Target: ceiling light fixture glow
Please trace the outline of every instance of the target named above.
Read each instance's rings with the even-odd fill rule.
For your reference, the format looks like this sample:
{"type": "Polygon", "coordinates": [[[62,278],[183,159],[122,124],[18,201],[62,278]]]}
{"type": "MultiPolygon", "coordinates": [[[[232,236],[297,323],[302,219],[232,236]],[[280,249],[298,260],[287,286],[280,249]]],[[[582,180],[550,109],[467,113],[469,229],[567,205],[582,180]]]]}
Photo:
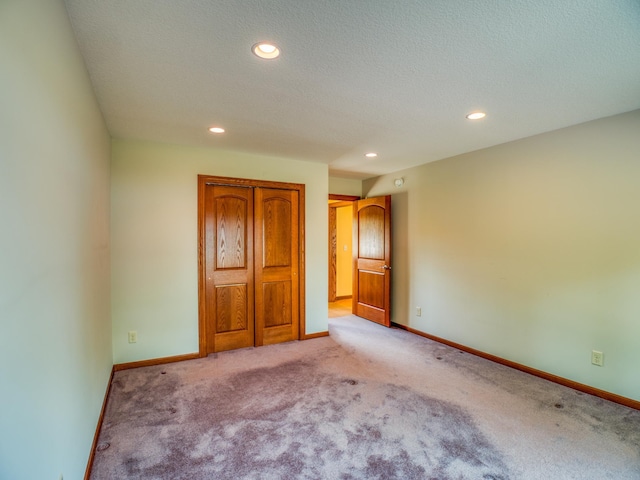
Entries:
{"type": "Polygon", "coordinates": [[[466,118],[470,120],[478,120],[483,118],[486,117],[486,113],[482,112],[473,112],[466,115],[466,118]]]}
{"type": "Polygon", "coordinates": [[[274,44],[266,42],[260,42],[253,45],[251,51],[257,56],[264,59],[275,59],[280,55],[280,51],[278,47],[274,44]]]}
{"type": "Polygon", "coordinates": [[[220,127],[212,127],[208,130],[212,133],[220,134],[225,132],[225,129],[220,127]]]}
{"type": "Polygon", "coordinates": [[[377,153],[371,152],[365,154],[365,157],[369,158],[373,158],[377,157],[377,153]]]}

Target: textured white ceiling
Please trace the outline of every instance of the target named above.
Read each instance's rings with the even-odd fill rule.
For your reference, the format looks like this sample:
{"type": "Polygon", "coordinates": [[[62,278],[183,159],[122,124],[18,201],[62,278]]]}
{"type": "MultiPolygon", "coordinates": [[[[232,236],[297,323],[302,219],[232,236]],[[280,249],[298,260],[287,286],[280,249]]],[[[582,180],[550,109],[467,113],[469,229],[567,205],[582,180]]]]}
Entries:
{"type": "Polygon", "coordinates": [[[216,147],[326,163],[334,175],[365,178],[602,117],[640,108],[640,0],[139,0],[65,0],[70,17],[109,130],[114,137],[216,147]],[[253,44],[266,39],[278,43],[283,55],[271,63],[257,58],[249,50],[253,44]],[[464,114],[479,109],[489,113],[485,121],[469,122],[464,114]],[[206,131],[213,124],[223,125],[229,132],[215,137],[206,131]],[[367,151],[379,152],[377,159],[365,159],[367,151]]]}

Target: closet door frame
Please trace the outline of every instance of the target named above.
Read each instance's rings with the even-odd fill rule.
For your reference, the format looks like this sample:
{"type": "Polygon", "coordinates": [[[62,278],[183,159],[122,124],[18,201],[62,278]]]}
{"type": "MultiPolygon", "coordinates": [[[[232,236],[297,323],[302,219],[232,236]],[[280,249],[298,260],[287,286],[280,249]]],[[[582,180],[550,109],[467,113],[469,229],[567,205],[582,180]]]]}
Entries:
{"type": "Polygon", "coordinates": [[[298,192],[299,216],[298,227],[299,225],[298,283],[299,287],[298,312],[299,323],[298,336],[300,340],[315,337],[306,335],[305,320],[305,234],[304,230],[305,220],[305,185],[301,184],[217,176],[203,175],[198,175],[198,301],[199,357],[206,357],[208,349],[207,324],[206,320],[208,315],[206,297],[207,280],[206,275],[205,212],[205,192],[208,185],[215,185],[270,188],[285,190],[293,190],[298,192]]]}

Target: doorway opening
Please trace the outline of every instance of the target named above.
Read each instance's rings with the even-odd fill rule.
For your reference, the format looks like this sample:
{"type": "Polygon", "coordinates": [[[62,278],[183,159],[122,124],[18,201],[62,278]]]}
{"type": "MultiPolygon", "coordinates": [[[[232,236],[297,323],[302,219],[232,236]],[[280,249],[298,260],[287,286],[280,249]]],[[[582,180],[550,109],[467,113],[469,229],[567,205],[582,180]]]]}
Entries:
{"type": "Polygon", "coordinates": [[[329,204],[329,316],[345,316],[346,305],[335,304],[339,301],[351,298],[351,314],[364,318],[388,327],[391,323],[391,196],[375,197],[362,200],[348,196],[330,195],[329,204]],[[344,207],[349,207],[350,213],[345,212],[345,230],[350,229],[346,219],[351,218],[351,242],[339,236],[339,210],[344,207]],[[341,255],[350,268],[344,267],[345,275],[350,281],[343,282],[343,290],[339,290],[340,271],[342,266],[339,262],[341,255]],[[351,245],[352,252],[348,254],[351,245]]]}
{"type": "Polygon", "coordinates": [[[353,264],[352,248],[353,244],[353,202],[360,199],[360,197],[343,195],[329,195],[329,299],[329,318],[351,315],[352,311],[353,264]]]}

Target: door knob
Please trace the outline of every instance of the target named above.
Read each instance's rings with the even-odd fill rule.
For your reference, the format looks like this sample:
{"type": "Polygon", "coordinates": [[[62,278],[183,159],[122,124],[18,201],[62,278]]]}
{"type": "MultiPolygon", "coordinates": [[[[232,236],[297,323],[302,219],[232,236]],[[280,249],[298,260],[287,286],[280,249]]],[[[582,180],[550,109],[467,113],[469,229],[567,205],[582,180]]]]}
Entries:
{"type": "Polygon", "coordinates": [[[384,264],[381,268],[388,270],[391,270],[391,267],[385,264],[385,266],[384,264]]]}

